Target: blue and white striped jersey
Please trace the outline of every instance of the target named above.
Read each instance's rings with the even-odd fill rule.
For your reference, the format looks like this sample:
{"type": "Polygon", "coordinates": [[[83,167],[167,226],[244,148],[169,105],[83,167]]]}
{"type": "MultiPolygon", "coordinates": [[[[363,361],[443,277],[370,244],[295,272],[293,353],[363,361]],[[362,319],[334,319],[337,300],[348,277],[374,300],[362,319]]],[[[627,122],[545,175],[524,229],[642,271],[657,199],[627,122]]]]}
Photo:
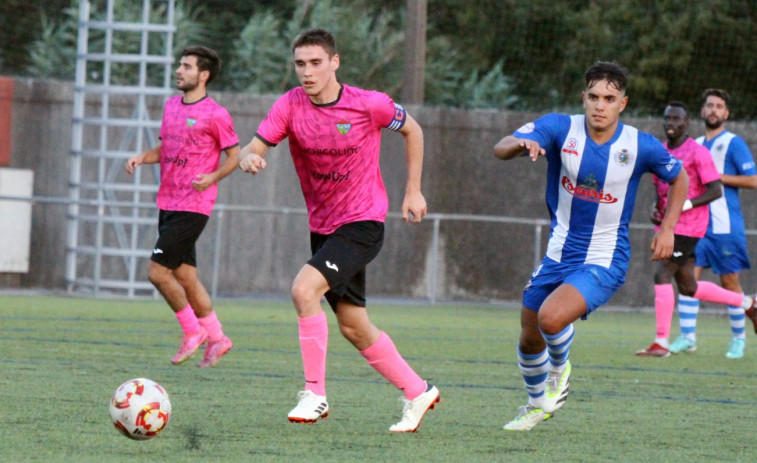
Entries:
{"type": "MultiPolygon", "coordinates": [[[[753,158],[748,147],[742,138],[729,131],[724,131],[707,142],[704,136],[697,137],[696,141],[710,150],[717,169],[721,174],[736,175],[757,175],[753,158]]],[[[736,234],[745,236],[745,229],[744,220],[741,210],[738,188],[724,185],[724,195],[709,204],[710,218],[707,234],[736,234]]]]}
{"type": "Polygon", "coordinates": [[[592,264],[608,268],[615,265],[627,271],[630,256],[629,225],[641,176],[647,172],[655,173],[661,180],[670,181],[676,177],[682,167],[681,162],[671,156],[661,143],[651,135],[621,123],[610,141],[598,146],[588,135],[584,115],[548,114],[518,129],[513,136],[536,141],[545,149],[548,163],[546,202],[551,218],[551,229],[547,252],[548,257],[558,262],[592,264]]]}

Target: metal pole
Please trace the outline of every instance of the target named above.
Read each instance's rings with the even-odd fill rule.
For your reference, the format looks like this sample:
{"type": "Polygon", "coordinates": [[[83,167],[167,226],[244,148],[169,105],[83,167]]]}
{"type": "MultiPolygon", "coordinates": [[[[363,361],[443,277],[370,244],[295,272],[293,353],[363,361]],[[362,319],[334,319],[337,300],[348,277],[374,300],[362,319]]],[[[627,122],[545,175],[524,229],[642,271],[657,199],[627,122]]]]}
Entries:
{"type": "Polygon", "coordinates": [[[223,228],[222,225],[225,214],[224,207],[216,207],[215,215],[216,219],[215,237],[213,249],[211,291],[211,296],[214,301],[217,298],[220,267],[220,260],[222,237],[223,228]]]}
{"type": "Polygon", "coordinates": [[[404,70],[403,85],[401,97],[403,104],[422,104],[424,99],[424,89],[426,42],[427,0],[407,0],[406,4],[407,12],[407,20],[405,36],[404,59],[404,70]]]}
{"type": "Polygon", "coordinates": [[[438,275],[439,269],[439,245],[440,225],[441,217],[436,216],[433,220],[432,249],[431,247],[431,264],[428,270],[429,274],[429,282],[428,297],[432,305],[435,304],[437,297],[438,275]]]}

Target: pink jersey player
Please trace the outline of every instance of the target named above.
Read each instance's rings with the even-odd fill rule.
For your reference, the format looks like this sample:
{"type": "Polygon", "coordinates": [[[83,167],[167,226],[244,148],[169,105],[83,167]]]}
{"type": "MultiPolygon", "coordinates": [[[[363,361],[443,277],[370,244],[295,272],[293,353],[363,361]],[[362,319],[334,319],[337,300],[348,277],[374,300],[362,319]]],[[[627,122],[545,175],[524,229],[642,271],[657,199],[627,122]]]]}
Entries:
{"type": "Polygon", "coordinates": [[[227,110],[208,96],[191,104],[183,104],[181,94],[171,98],[166,102],[160,133],[161,142],[160,159],[161,180],[157,198],[158,209],[165,210],[193,212],[210,215],[217,196],[217,183],[201,192],[196,191],[192,182],[198,175],[212,172],[218,169],[221,151],[239,144],[232,119],[227,110]]]}
{"type": "Polygon", "coordinates": [[[343,224],[364,220],[384,221],[388,206],[388,199],[379,168],[380,128],[400,130],[405,122],[406,111],[383,93],[343,85],[337,102],[324,108],[313,104],[301,87],[294,88],[279,99],[258,129],[256,136],[273,146],[288,137],[291,152],[309,214],[311,231],[327,235],[343,224]]]}
{"type": "Polygon", "coordinates": [[[294,67],[301,85],[280,97],[258,128],[251,142],[241,150],[239,166],[244,171],[254,175],[266,168],[265,155],[271,148],[288,137],[290,151],[301,186],[309,217],[311,257],[299,271],[292,285],[291,294],[297,315],[305,388],[298,393],[298,403],[287,415],[291,423],[313,423],[328,416],[330,410],[326,396],[326,363],[328,339],[328,322],[322,306],[324,296],[334,312],[341,332],[376,371],[403,393],[403,417],[388,429],[392,432],[415,432],[425,413],[441,400],[439,390],[419,376],[399,353],[391,338],[370,321],[366,307],[366,267],[378,254],[384,241],[384,222],[388,207],[388,200],[379,167],[381,128],[387,128],[399,132],[405,140],[405,160],[408,172],[402,208],[403,220],[417,224],[427,212],[426,202],[421,192],[423,149],[423,132],[417,121],[385,94],[345,85],[335,77],[340,61],[334,37],[325,29],[310,29],[298,34],[292,45],[294,67]]]}
{"type": "MultiPolygon", "coordinates": [[[[703,194],[707,188],[706,184],[721,179],[714,162],[712,156],[708,150],[690,137],[680,146],[669,150],[674,157],[682,161],[689,178],[689,189],[687,199],[693,199],[703,194]]],[[[707,207],[699,206],[682,212],[675,228],[675,234],[699,238],[705,235],[709,219],[709,211],[707,207]]],[[[669,185],[653,176],[658,198],[657,209],[663,212],[666,208],[669,185]]],[[[664,144],[668,149],[668,140],[664,144]]]]}
{"type": "Polygon", "coordinates": [[[217,183],[233,172],[238,162],[239,144],[232,120],[227,110],[207,96],[207,86],[220,71],[221,61],[215,51],[200,44],[184,49],[175,72],[177,89],[182,91],[183,95],[169,98],[165,105],[160,133],[161,143],[128,159],[125,165],[126,172],[131,175],[140,165],[160,163],[161,180],[157,195],[158,215],[158,236],[148,266],[148,278],[163,296],[175,314],[184,334],[178,353],[172,359],[172,363],[180,364],[191,358],[203,344],[207,343],[203,360],[197,367],[213,367],[232,347],[232,342],[225,334],[213,308],[211,299],[197,274],[196,243],[209,219],[217,194],[217,183]],[[226,159],[220,163],[221,151],[225,151],[226,159]]]}

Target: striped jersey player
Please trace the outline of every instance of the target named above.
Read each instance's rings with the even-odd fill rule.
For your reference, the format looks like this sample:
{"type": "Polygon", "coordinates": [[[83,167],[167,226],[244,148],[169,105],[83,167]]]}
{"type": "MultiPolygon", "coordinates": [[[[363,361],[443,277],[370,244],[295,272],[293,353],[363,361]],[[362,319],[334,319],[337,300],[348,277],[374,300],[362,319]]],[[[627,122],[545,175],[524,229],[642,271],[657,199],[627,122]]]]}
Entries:
{"type": "Polygon", "coordinates": [[[687,194],[688,178],[681,164],[651,135],[619,122],[619,116],[627,104],[625,92],[627,81],[626,71],[615,63],[597,62],[587,70],[582,95],[585,115],[548,114],[518,129],[513,135],[504,138],[493,148],[496,157],[507,160],[526,155],[534,161],[543,156],[548,162],[546,200],[551,220],[551,232],[546,254],[524,289],[521,316],[521,335],[517,353],[519,366],[529,398],[514,420],[505,425],[505,430],[528,431],[562,407],[567,397],[571,372],[569,353],[574,334],[573,322],[588,315],[611,298],[624,282],[630,257],[629,227],[640,179],[644,173],[653,173],[670,184],[668,212],[651,244],[654,260],[667,259],[673,252],[673,232],[687,194]]]}

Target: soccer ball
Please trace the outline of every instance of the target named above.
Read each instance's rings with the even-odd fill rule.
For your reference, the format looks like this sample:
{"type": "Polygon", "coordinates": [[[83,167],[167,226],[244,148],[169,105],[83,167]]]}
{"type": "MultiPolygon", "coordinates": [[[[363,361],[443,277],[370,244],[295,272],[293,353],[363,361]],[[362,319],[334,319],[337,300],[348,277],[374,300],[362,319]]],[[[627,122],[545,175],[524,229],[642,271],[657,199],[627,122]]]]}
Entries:
{"type": "Polygon", "coordinates": [[[125,382],[116,389],[110,401],[110,413],[113,423],[117,430],[127,437],[136,440],[145,440],[156,436],[167,426],[172,409],[168,394],[162,386],[152,380],[144,378],[137,378],[125,382]]]}

